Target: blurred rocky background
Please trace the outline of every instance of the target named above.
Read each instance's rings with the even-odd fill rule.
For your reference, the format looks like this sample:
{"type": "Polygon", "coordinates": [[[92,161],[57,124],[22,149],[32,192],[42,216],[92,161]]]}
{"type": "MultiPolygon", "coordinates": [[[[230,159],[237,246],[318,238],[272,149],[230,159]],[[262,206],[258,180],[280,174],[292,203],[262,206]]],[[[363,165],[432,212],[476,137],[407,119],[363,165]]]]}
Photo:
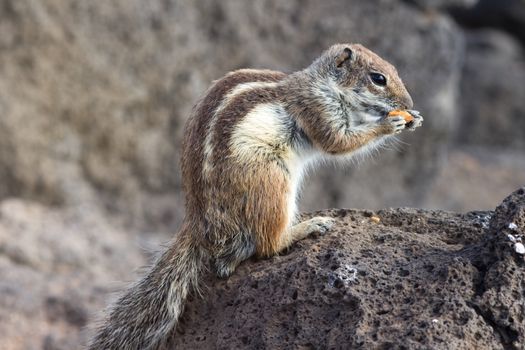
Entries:
{"type": "Polygon", "coordinates": [[[267,68],[291,72],[307,66],[321,51],[335,42],[361,42],[396,65],[425,120],[424,126],[370,159],[345,168],[326,168],[312,175],[305,184],[302,205],[304,211],[329,207],[377,208],[407,206],[463,211],[494,208],[508,194],[525,183],[525,0],[299,0],[223,1],[141,0],[86,1],[78,0],[0,0],[0,338],[7,349],[71,349],[86,337],[78,332],[108,300],[108,291],[120,289],[123,281],[135,279],[135,271],[151,257],[151,251],[176,231],[184,212],[178,159],[183,125],[192,107],[213,80],[234,69],[246,67],[267,68]]]}

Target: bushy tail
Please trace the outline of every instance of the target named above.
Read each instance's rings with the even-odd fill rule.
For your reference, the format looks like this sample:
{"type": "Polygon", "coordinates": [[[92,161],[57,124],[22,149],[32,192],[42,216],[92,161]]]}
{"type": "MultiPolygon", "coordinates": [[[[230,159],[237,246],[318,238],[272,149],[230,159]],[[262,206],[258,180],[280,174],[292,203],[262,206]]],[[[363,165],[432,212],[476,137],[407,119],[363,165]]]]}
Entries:
{"type": "Polygon", "coordinates": [[[189,292],[198,290],[198,280],[204,267],[204,257],[201,249],[190,239],[188,230],[183,229],[175,238],[167,251],[158,259],[144,278],[126,291],[110,309],[109,314],[89,345],[89,349],[93,350],[126,349],[155,349],[161,346],[176,325],[177,321],[183,310],[184,302],[189,292]]]}

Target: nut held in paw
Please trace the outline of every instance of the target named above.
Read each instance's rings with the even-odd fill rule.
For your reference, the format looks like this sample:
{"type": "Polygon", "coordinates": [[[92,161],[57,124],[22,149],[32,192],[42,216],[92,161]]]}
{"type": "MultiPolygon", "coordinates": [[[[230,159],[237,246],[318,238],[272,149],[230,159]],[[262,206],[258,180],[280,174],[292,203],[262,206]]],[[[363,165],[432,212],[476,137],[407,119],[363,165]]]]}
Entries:
{"type": "Polygon", "coordinates": [[[405,123],[409,123],[413,121],[414,119],[414,118],[409,112],[401,110],[393,110],[388,113],[387,117],[393,117],[400,116],[404,118],[405,122],[405,123]]]}

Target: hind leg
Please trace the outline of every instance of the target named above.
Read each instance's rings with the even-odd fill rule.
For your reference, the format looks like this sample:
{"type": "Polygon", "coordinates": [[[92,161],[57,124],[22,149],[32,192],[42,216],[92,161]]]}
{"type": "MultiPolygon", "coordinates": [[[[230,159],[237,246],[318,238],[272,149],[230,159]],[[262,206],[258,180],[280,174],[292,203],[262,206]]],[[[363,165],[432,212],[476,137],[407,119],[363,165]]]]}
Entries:
{"type": "MultiPolygon", "coordinates": [[[[253,240],[250,236],[241,235],[229,241],[225,248],[221,250],[215,261],[216,273],[221,278],[225,278],[231,275],[239,264],[243,261],[251,257],[256,251],[256,246],[253,240]]],[[[324,234],[334,225],[335,221],[332,217],[315,217],[292,226],[282,234],[274,250],[274,255],[288,248],[294,243],[314,233],[324,234]]]]}
{"type": "Polygon", "coordinates": [[[223,248],[218,253],[215,262],[216,273],[221,278],[225,278],[231,275],[239,264],[243,261],[251,257],[255,252],[255,244],[250,236],[241,234],[228,240],[223,248]]]}

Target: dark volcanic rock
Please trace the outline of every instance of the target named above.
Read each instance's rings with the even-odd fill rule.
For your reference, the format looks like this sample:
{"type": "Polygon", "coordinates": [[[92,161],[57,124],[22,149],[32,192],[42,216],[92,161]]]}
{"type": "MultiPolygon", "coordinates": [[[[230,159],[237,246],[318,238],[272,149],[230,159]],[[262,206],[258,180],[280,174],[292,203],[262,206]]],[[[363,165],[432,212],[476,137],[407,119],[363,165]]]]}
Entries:
{"type": "MultiPolygon", "coordinates": [[[[312,237],[297,243],[285,254],[268,259],[247,261],[227,280],[208,279],[203,297],[192,297],[171,342],[172,347],[187,349],[430,349],[522,349],[525,343],[524,302],[525,263],[522,255],[516,254],[507,234],[517,238],[525,234],[525,187],[509,197],[493,212],[473,212],[465,214],[411,209],[392,209],[373,212],[345,209],[320,212],[338,219],[335,228],[323,237],[312,237]]],[[[12,200],[0,203],[0,336],[3,349],[74,349],[86,341],[86,329],[113,296],[111,292],[124,287],[119,281],[132,279],[133,273],[145,260],[136,242],[117,225],[84,208],[64,210],[51,209],[29,202],[12,200]]]]}
{"type": "Polygon", "coordinates": [[[518,225],[518,232],[525,233],[525,193],[523,189],[511,196],[499,207],[489,226],[491,212],[473,212],[465,214],[410,209],[384,210],[375,212],[344,210],[322,212],[338,219],[338,225],[324,237],[307,239],[294,246],[287,254],[262,261],[250,261],[243,264],[230,279],[212,281],[204,299],[195,299],[189,303],[178,331],[172,339],[171,348],[212,349],[349,349],[521,349],[525,346],[524,293],[525,268],[522,256],[515,254],[503,231],[510,220],[518,225]],[[377,224],[372,216],[381,218],[377,224]]]}
{"type": "Polygon", "coordinates": [[[503,342],[508,345],[507,349],[525,349],[525,265],[524,256],[516,253],[512,242],[508,238],[509,234],[525,243],[525,187],[508,196],[501,205],[497,207],[491,222],[491,239],[487,247],[489,251],[493,253],[493,260],[489,264],[477,291],[478,296],[475,302],[478,308],[478,312],[494,329],[499,335],[503,342]]]}

